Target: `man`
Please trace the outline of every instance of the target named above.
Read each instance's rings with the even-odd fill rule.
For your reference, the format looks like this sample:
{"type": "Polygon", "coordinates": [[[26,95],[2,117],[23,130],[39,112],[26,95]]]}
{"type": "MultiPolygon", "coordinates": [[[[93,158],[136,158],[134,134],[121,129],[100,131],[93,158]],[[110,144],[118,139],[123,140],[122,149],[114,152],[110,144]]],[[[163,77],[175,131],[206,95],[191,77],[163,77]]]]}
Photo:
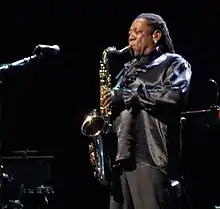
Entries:
{"type": "Polygon", "coordinates": [[[178,175],[178,160],[181,149],[180,130],[180,113],[185,101],[189,86],[191,77],[191,68],[188,62],[179,55],[175,54],[171,39],[165,21],[158,15],[149,13],[145,13],[138,16],[131,25],[129,32],[128,42],[134,57],[132,61],[126,64],[118,83],[114,89],[113,96],[107,91],[102,102],[104,106],[112,105],[112,110],[114,117],[114,124],[118,139],[118,145],[113,183],[111,194],[110,209],[160,209],[165,207],[164,197],[167,178],[178,175]]]}

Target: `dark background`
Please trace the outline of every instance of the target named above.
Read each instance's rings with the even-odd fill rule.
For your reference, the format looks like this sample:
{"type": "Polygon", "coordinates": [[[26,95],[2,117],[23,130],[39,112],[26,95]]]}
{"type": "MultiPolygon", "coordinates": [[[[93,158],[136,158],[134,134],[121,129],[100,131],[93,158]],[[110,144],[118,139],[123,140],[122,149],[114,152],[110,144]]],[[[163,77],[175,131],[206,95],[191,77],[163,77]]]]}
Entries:
{"type": "MultiPolygon", "coordinates": [[[[172,37],[176,52],[180,54],[191,63],[193,72],[192,87],[189,99],[188,109],[198,109],[204,107],[210,95],[207,91],[207,80],[213,77],[219,84],[219,41],[218,30],[220,18],[218,6],[210,1],[208,3],[191,5],[192,2],[174,1],[165,2],[139,1],[87,1],[40,1],[29,0],[16,2],[12,1],[1,3],[1,12],[0,16],[1,34],[0,40],[1,50],[0,63],[9,63],[30,56],[36,44],[60,45],[61,51],[58,56],[44,58],[23,67],[12,69],[2,76],[3,84],[0,88],[1,92],[2,112],[1,129],[2,147],[1,156],[12,156],[12,150],[29,149],[38,150],[41,155],[55,155],[55,160],[53,167],[53,177],[58,197],[57,208],[64,208],[68,207],[77,208],[74,204],[79,204],[81,208],[104,208],[102,204],[107,196],[107,191],[99,186],[92,176],[88,159],[88,140],[81,135],[80,128],[84,118],[91,109],[99,106],[99,81],[98,75],[100,56],[103,49],[109,46],[115,46],[119,49],[127,45],[127,31],[132,21],[141,12],[152,12],[160,14],[166,21],[172,37]]],[[[217,136],[218,132],[204,132],[193,130],[194,134],[186,134],[189,142],[186,158],[188,163],[187,172],[191,176],[190,180],[191,190],[199,201],[195,203],[198,208],[213,204],[217,204],[218,200],[217,190],[209,185],[218,185],[218,145],[217,141],[210,143],[217,136]]]]}

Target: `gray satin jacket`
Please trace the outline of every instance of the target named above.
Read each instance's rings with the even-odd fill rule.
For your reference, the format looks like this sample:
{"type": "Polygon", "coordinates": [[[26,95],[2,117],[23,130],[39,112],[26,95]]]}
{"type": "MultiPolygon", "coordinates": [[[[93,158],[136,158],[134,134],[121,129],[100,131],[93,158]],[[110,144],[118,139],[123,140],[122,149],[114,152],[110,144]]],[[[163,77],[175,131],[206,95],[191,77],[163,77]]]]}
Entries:
{"type": "Polygon", "coordinates": [[[156,50],[148,55],[138,60],[134,60],[125,64],[125,68],[121,72],[115,89],[115,97],[113,98],[112,109],[114,117],[114,125],[118,140],[117,153],[116,162],[125,161],[131,159],[137,162],[160,169],[165,172],[177,166],[181,148],[180,123],[180,114],[185,102],[191,78],[191,68],[189,63],[180,55],[167,53],[162,54],[156,50]]]}

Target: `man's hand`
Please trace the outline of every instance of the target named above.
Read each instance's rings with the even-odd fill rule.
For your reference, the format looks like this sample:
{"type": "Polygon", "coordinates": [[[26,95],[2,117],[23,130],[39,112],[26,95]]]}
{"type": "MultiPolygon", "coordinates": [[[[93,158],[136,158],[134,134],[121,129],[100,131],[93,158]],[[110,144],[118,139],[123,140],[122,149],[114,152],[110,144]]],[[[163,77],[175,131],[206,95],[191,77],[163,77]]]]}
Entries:
{"type": "Polygon", "coordinates": [[[113,94],[111,90],[104,90],[102,91],[101,92],[101,99],[100,103],[103,108],[109,108],[112,102],[113,94]]]}
{"type": "Polygon", "coordinates": [[[92,143],[90,143],[89,146],[89,154],[90,162],[93,167],[95,166],[95,158],[94,147],[92,143]]]}
{"type": "Polygon", "coordinates": [[[96,166],[95,163],[95,156],[94,147],[92,143],[90,143],[89,146],[89,156],[90,162],[92,166],[93,171],[92,169],[94,177],[98,176],[97,175],[96,167],[94,166],[96,166]]]}

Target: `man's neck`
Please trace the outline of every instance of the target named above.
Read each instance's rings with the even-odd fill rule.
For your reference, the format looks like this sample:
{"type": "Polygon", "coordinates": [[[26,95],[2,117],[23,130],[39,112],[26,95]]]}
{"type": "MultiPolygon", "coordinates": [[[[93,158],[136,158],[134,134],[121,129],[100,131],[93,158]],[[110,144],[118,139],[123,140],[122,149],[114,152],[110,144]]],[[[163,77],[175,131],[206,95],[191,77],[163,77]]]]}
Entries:
{"type": "Polygon", "coordinates": [[[148,47],[150,48],[146,48],[143,54],[143,56],[145,56],[158,49],[155,47],[148,47]]]}
{"type": "Polygon", "coordinates": [[[156,49],[158,48],[148,48],[148,50],[144,50],[146,51],[141,55],[135,57],[138,61],[143,58],[146,57],[159,53],[160,52],[156,49]]]}
{"type": "Polygon", "coordinates": [[[143,56],[140,56],[138,60],[137,58],[138,63],[135,65],[140,66],[145,65],[147,63],[149,64],[150,63],[155,59],[159,57],[162,53],[156,49],[143,56]]]}

